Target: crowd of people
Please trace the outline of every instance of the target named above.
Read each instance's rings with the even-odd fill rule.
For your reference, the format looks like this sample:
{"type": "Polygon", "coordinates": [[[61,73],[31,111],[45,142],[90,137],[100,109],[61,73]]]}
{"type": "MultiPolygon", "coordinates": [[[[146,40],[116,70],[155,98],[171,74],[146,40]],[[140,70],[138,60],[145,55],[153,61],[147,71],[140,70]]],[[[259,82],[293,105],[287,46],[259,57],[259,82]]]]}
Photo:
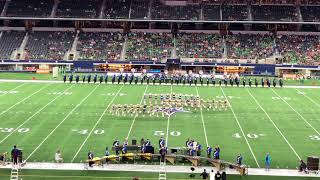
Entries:
{"type": "Polygon", "coordinates": [[[276,44],[276,49],[284,58],[283,62],[288,63],[290,63],[308,65],[319,65],[320,63],[320,41],[319,36],[315,35],[306,35],[302,36],[294,35],[280,35],[275,38],[276,44]]]}
{"type": "Polygon", "coordinates": [[[272,35],[268,34],[264,35],[260,34],[232,34],[234,35],[230,35],[226,36],[226,38],[228,57],[231,58],[238,59],[236,58],[245,59],[258,59],[267,58],[273,55],[274,50],[273,52],[274,43],[272,35]]]}
{"type": "Polygon", "coordinates": [[[80,33],[77,47],[77,51],[79,51],[80,55],[79,59],[82,60],[116,60],[120,59],[121,53],[123,47],[124,39],[123,35],[119,32],[108,32],[104,33],[100,32],[82,32],[84,33],[80,33]]]}
{"type": "Polygon", "coordinates": [[[218,34],[193,33],[179,33],[176,38],[176,45],[177,55],[178,57],[187,58],[221,58],[222,56],[223,50],[222,37],[218,34]]]}
{"type": "Polygon", "coordinates": [[[129,60],[148,60],[159,61],[163,59],[168,58],[170,57],[173,45],[173,40],[172,35],[173,34],[164,32],[160,33],[156,33],[136,32],[132,32],[128,34],[128,36],[126,54],[126,59],[129,60]]]}

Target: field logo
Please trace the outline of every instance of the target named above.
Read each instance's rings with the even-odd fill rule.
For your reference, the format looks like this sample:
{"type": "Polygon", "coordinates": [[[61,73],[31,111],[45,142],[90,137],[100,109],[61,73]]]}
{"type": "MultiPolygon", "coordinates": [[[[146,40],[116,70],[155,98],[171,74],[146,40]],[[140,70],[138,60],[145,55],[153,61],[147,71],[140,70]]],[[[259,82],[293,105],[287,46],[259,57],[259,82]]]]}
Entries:
{"type": "Polygon", "coordinates": [[[166,108],[158,110],[158,112],[164,112],[164,114],[165,114],[169,117],[171,117],[173,114],[181,112],[190,112],[185,110],[181,107],[179,108],[166,108]]]}

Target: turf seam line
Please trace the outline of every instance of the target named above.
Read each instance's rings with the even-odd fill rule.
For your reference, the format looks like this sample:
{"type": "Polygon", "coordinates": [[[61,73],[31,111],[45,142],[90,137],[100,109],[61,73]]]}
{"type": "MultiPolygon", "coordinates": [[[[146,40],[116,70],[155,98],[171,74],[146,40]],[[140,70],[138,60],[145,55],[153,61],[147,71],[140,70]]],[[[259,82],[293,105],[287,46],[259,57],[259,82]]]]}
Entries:
{"type": "MultiPolygon", "coordinates": [[[[204,133],[205,138],[207,147],[209,147],[209,146],[206,130],[204,120],[202,108],[201,106],[200,111],[202,122],[204,133]]],[[[197,86],[196,87],[197,96],[200,98],[200,97],[197,86]]]]}
{"type": "MultiPolygon", "coordinates": [[[[303,93],[301,94],[304,96],[317,106],[320,108],[320,105],[311,98],[303,93]]],[[[300,92],[297,88],[296,90],[299,92],[300,92]]]]}
{"type": "Polygon", "coordinates": [[[34,95],[38,93],[50,85],[52,84],[49,84],[41,88],[37,91],[26,97],[21,100],[8,108],[0,113],[0,117],[2,115],[11,109],[23,102],[28,99],[34,95]]]}
{"type": "Polygon", "coordinates": [[[93,132],[106,113],[109,108],[116,98],[121,91],[124,86],[125,85],[122,85],[117,92],[113,97],[112,99],[107,106],[95,124],[89,133],[84,141],[81,145],[78,150],[74,156],[71,161],[72,164],[73,162],[78,155],[81,150],[87,141],[90,137],[93,132]]]}
{"type": "Polygon", "coordinates": [[[250,90],[247,89],[247,91],[256,103],[265,114],[273,125],[277,130],[279,133],[283,138],[289,146],[294,153],[298,158],[300,161],[301,159],[301,158],[290,143],[279,128],[277,126],[266,111],[260,104],[256,98],[254,97],[250,91],[250,90]]]}
{"type": "MultiPolygon", "coordinates": [[[[48,103],[41,108],[32,115],[29,117],[22,123],[16,128],[0,141],[0,144],[8,138],[15,132],[24,125],[29,122],[32,118],[38,114],[44,109],[51,104],[57,99],[63,95],[63,93],[61,93],[61,94],[57,96],[48,103]]],[[[74,85],[71,86],[63,91],[64,92],[65,92],[71,89],[74,85]]]]}
{"type": "Polygon", "coordinates": [[[271,89],[274,93],[275,94],[284,102],[295,112],[300,116],[303,121],[304,119],[304,122],[310,126],[318,135],[320,135],[319,131],[312,126],[301,114],[297,111],[285,100],[276,92],[272,89],[271,89]]]}
{"type": "MultiPolygon", "coordinates": [[[[20,84],[20,85],[13,88],[7,91],[12,91],[17,89],[26,84],[27,83],[22,83],[24,84],[20,84]]],[[[3,96],[7,94],[5,94],[1,94],[0,96],[3,96]]]]}
{"type": "Polygon", "coordinates": [[[260,166],[254,153],[252,149],[250,144],[249,143],[248,139],[247,139],[242,127],[231,105],[231,104],[228,99],[222,87],[220,87],[221,90],[229,105],[230,105],[230,109],[233,114],[234,117],[242,133],[242,135],[244,138],[253,157],[258,167],[259,169],[260,167],[260,166]]]}
{"type": "MultiPolygon", "coordinates": [[[[136,114],[133,119],[130,127],[126,138],[128,139],[130,135],[135,122],[138,115],[136,114]]],[[[143,94],[141,99],[140,104],[141,105],[143,101],[145,93],[147,92],[148,86],[148,84],[145,89],[144,94],[143,94]]]]}
{"type": "Polygon", "coordinates": [[[67,115],[47,136],[36,148],[33,152],[31,152],[27,158],[24,160],[26,161],[36,152],[49,137],[55,132],[57,128],[59,128],[62,123],[67,119],[68,119],[71,114],[88,98],[100,85],[100,84],[98,85],[84,98],[80,101],[81,102],[77,104],[67,115]]]}

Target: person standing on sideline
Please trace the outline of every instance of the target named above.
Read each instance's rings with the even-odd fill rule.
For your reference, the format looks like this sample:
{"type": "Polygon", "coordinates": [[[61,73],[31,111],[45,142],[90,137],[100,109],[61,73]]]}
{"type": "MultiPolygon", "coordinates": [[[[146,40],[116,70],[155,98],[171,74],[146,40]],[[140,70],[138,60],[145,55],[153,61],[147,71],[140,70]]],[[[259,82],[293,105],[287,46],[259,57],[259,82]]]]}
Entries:
{"type": "Polygon", "coordinates": [[[271,157],[269,153],[267,153],[265,157],[265,167],[268,172],[270,169],[271,161],[271,157]]]}

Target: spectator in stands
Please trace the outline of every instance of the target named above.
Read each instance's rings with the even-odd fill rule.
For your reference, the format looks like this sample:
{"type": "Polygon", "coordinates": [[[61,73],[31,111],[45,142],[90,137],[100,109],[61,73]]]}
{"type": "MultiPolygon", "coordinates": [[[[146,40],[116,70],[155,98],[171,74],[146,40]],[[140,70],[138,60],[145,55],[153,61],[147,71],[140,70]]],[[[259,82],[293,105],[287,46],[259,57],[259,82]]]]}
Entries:
{"type": "Polygon", "coordinates": [[[55,154],[55,159],[56,163],[63,163],[63,160],[62,155],[60,151],[61,150],[57,150],[57,152],[55,154]]]}
{"type": "Polygon", "coordinates": [[[271,157],[269,153],[267,153],[265,157],[265,167],[268,172],[270,170],[271,162],[271,157]]]}
{"type": "Polygon", "coordinates": [[[206,169],[204,169],[204,171],[199,175],[203,178],[201,179],[208,179],[209,176],[207,172],[206,173],[206,169]]]}
{"type": "Polygon", "coordinates": [[[302,160],[300,160],[299,171],[299,172],[303,172],[307,173],[307,167],[306,163],[302,160]]]}

